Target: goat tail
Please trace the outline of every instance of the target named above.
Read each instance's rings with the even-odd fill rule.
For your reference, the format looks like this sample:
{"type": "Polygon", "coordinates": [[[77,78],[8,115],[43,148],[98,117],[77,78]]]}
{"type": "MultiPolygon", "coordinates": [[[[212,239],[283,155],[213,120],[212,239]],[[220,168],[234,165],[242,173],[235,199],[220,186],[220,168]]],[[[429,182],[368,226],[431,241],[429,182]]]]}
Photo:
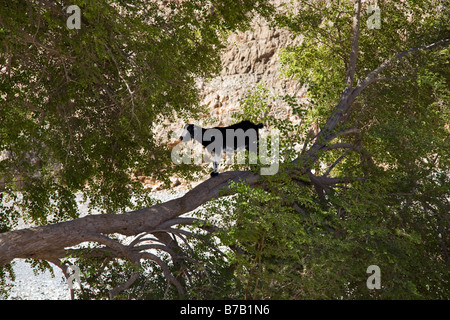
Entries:
{"type": "Polygon", "coordinates": [[[255,128],[260,129],[264,127],[263,123],[260,123],[255,126],[257,127],[255,128]]]}

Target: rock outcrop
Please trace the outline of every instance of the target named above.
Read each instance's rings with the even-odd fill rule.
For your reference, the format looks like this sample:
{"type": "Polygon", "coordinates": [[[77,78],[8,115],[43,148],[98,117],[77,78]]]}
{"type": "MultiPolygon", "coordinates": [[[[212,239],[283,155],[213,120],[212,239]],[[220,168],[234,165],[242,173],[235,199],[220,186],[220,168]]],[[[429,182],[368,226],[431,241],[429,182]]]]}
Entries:
{"type": "MultiPolygon", "coordinates": [[[[273,28],[263,17],[257,17],[252,21],[250,30],[231,34],[228,38],[228,44],[222,55],[222,70],[218,76],[209,80],[199,80],[198,87],[201,93],[202,101],[208,108],[214,124],[221,126],[230,124],[232,113],[239,110],[240,102],[261,82],[268,88],[271,94],[280,97],[288,94],[301,98],[306,91],[295,79],[287,79],[282,75],[279,60],[280,51],[289,44],[297,43],[299,39],[293,38],[288,30],[273,28]]],[[[287,116],[285,106],[280,99],[275,99],[271,105],[271,112],[287,116]]],[[[277,8],[282,9],[282,1],[276,1],[277,8]]]]}

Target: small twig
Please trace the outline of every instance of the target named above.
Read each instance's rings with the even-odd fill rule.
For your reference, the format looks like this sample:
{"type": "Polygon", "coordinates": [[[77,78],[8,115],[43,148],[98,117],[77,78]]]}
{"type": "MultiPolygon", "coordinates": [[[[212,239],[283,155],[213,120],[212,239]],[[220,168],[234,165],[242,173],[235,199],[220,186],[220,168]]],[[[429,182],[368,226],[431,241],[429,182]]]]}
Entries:
{"type": "Polygon", "coordinates": [[[126,282],[119,285],[109,291],[110,300],[111,299],[112,299],[116,296],[122,291],[126,290],[127,289],[138,279],[141,274],[138,272],[135,273],[134,272],[126,282]]]}
{"type": "Polygon", "coordinates": [[[140,258],[146,259],[154,261],[160,266],[163,271],[164,275],[169,283],[171,283],[177,288],[179,296],[181,297],[185,295],[185,292],[182,286],[178,280],[173,276],[167,264],[157,256],[151,253],[147,252],[142,252],[144,253],[140,253],[140,258]]]}
{"type": "Polygon", "coordinates": [[[346,143],[340,142],[342,143],[336,143],[329,146],[326,146],[321,150],[325,151],[330,150],[343,148],[344,149],[349,149],[357,151],[360,151],[360,147],[355,145],[351,143],[346,143]]]}
{"type": "Polygon", "coordinates": [[[337,164],[345,158],[350,151],[351,150],[347,150],[344,154],[339,157],[327,170],[323,175],[323,177],[326,177],[333,169],[337,164]]]}
{"type": "Polygon", "coordinates": [[[110,56],[115,65],[118,72],[119,78],[124,82],[128,92],[129,92],[130,96],[131,104],[132,105],[131,110],[131,114],[132,118],[135,118],[139,126],[141,126],[141,123],[137,116],[136,116],[134,111],[135,109],[134,97],[134,93],[131,89],[128,83],[122,75],[118,64],[112,52],[108,46],[109,45],[105,44],[105,48],[107,49],[110,54],[110,56]]]}

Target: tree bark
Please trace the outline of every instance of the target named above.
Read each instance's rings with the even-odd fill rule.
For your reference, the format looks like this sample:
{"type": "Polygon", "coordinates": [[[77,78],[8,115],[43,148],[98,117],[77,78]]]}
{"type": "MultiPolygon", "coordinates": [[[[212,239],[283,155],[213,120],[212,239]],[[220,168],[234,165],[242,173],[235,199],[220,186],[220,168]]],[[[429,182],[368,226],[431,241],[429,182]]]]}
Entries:
{"type": "MultiPolygon", "coordinates": [[[[210,200],[219,197],[222,190],[227,188],[229,181],[243,181],[251,185],[255,184],[259,176],[249,171],[231,171],[223,173],[200,184],[181,197],[158,205],[122,214],[112,214],[92,215],[65,222],[49,225],[13,231],[0,234],[0,267],[6,264],[15,258],[27,258],[53,260],[66,256],[66,248],[88,241],[104,243],[106,239],[105,235],[117,233],[127,236],[137,235],[143,232],[150,232],[158,229],[159,225],[171,219],[193,210],[210,200]]],[[[112,248],[120,251],[120,248],[112,248]]]]}

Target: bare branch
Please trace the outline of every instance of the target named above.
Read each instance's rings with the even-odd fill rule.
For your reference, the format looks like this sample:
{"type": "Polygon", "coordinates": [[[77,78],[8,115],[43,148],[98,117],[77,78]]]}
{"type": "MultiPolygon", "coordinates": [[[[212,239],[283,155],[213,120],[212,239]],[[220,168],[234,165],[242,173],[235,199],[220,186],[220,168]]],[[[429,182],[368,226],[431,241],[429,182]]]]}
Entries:
{"type": "Polygon", "coordinates": [[[119,253],[124,257],[125,257],[134,263],[138,263],[138,259],[136,255],[131,251],[129,247],[123,245],[118,241],[112,239],[106,236],[99,234],[93,234],[86,240],[91,241],[95,241],[102,244],[106,245],[109,248],[119,253]]]}
{"type": "Polygon", "coordinates": [[[178,257],[178,255],[171,249],[167,246],[162,244],[148,244],[144,245],[141,245],[133,248],[133,251],[137,251],[139,252],[151,249],[161,250],[166,252],[172,256],[173,257],[178,257]]]}
{"type": "Polygon", "coordinates": [[[145,252],[144,252],[140,254],[140,258],[154,261],[160,266],[163,271],[164,275],[168,281],[170,283],[171,283],[177,288],[179,296],[182,297],[186,294],[182,286],[178,280],[173,276],[169,269],[169,268],[165,262],[163,261],[157,256],[151,253],[145,252]]]}
{"type": "Polygon", "coordinates": [[[359,44],[360,24],[361,0],[356,0],[354,4],[354,12],[352,30],[352,42],[349,61],[346,77],[346,81],[347,87],[351,88],[353,85],[354,77],[356,70],[356,66],[358,51],[359,44]]]}
{"type": "Polygon", "coordinates": [[[384,78],[377,78],[380,73],[385,69],[390,66],[395,62],[401,59],[410,54],[415,53],[419,51],[428,50],[434,49],[441,46],[445,47],[450,45],[450,39],[445,39],[426,45],[414,47],[398,53],[391,58],[386,60],[381,64],[374,70],[368,74],[366,78],[360,83],[358,85],[353,91],[349,100],[352,101],[370,84],[384,78]]]}
{"type": "Polygon", "coordinates": [[[332,171],[334,167],[346,157],[349,152],[349,150],[346,152],[337,159],[327,170],[323,175],[323,177],[329,176],[327,175],[332,171]]]}
{"type": "Polygon", "coordinates": [[[335,143],[335,144],[328,146],[325,147],[321,150],[331,150],[335,149],[344,148],[359,151],[360,149],[361,148],[351,143],[335,143]]]}
{"type": "MultiPolygon", "coordinates": [[[[68,279],[70,275],[69,276],[68,270],[68,266],[65,264],[60,261],[62,260],[56,259],[47,260],[52,263],[61,269],[65,278],[68,279]]],[[[73,287],[70,286],[69,288],[71,299],[72,300],[74,300],[74,292],[73,287]]]]}
{"type": "Polygon", "coordinates": [[[353,133],[357,134],[357,136],[360,132],[359,129],[355,128],[351,128],[349,129],[348,129],[338,132],[334,134],[329,137],[329,141],[330,141],[338,137],[339,137],[353,133]]]}
{"type": "Polygon", "coordinates": [[[110,299],[112,299],[116,296],[122,291],[126,290],[127,289],[139,278],[140,274],[141,273],[135,272],[137,273],[133,273],[130,277],[125,283],[121,284],[110,290],[109,295],[110,295],[110,299]]]}
{"type": "MultiPolygon", "coordinates": [[[[330,141],[336,136],[333,132],[341,120],[343,115],[347,113],[353,102],[366,87],[377,80],[380,73],[395,62],[410,54],[423,50],[430,50],[438,47],[450,45],[450,39],[444,39],[428,45],[414,47],[396,54],[391,58],[385,61],[373,71],[369,73],[367,77],[353,89],[348,86],[345,88],[337,105],[336,106],[332,115],[327,121],[317,136],[315,143],[310,147],[308,151],[301,155],[298,159],[294,160],[294,164],[308,164],[315,163],[318,157],[318,152],[325,147],[326,143],[330,141]]],[[[352,52],[354,52],[353,57],[357,54],[356,48],[357,42],[356,34],[353,34],[352,52]]],[[[352,65],[350,65],[347,74],[347,80],[352,82],[352,65]]],[[[354,31],[358,31],[357,24],[354,23],[354,31]]],[[[355,5],[355,12],[357,8],[357,2],[355,5]]],[[[351,59],[352,63],[354,61],[352,57],[351,59]]]]}
{"type": "Polygon", "coordinates": [[[182,235],[190,237],[201,240],[218,253],[223,256],[227,256],[225,254],[216,247],[210,242],[206,240],[194,233],[181,229],[175,229],[171,228],[167,231],[174,234],[183,240],[183,241],[189,248],[193,253],[193,249],[190,246],[186,239],[182,235]]]}

